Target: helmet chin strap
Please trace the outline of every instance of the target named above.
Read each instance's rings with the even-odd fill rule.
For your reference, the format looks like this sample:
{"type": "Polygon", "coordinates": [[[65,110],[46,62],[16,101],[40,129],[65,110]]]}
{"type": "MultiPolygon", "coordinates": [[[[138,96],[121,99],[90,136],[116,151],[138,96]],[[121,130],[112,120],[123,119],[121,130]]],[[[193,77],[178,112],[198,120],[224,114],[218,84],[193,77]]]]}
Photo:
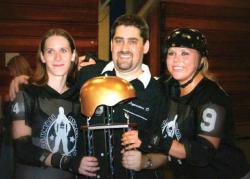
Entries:
{"type": "Polygon", "coordinates": [[[202,69],[204,65],[203,62],[198,69],[196,71],[190,80],[183,84],[179,84],[180,89],[181,88],[184,88],[190,84],[191,82],[192,84],[192,82],[197,75],[202,69]]]}

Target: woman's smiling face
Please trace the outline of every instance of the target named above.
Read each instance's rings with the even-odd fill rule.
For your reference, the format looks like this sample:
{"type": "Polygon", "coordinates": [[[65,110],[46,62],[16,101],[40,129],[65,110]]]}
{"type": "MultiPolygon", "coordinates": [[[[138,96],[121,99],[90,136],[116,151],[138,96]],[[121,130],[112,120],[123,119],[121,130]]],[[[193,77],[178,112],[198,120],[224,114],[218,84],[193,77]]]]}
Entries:
{"type": "Polygon", "coordinates": [[[57,76],[67,76],[68,73],[70,68],[71,62],[72,61],[74,60],[73,55],[73,53],[71,49],[68,41],[65,37],[61,36],[57,36],[55,35],[48,38],[45,43],[44,53],[42,55],[41,53],[43,63],[46,63],[46,67],[49,77],[50,75],[57,76]]]}
{"type": "Polygon", "coordinates": [[[166,61],[168,70],[175,80],[179,81],[180,84],[183,84],[190,80],[193,76],[197,70],[200,63],[201,56],[199,52],[197,50],[189,48],[181,47],[172,47],[168,49],[168,51],[166,61]]]}

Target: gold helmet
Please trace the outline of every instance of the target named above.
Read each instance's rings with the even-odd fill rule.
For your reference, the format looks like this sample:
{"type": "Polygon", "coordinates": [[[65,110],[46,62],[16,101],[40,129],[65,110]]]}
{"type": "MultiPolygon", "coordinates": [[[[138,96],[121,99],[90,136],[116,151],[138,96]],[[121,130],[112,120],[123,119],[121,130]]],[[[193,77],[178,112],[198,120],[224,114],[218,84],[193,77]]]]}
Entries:
{"type": "Polygon", "coordinates": [[[81,111],[85,116],[90,117],[93,115],[97,107],[101,105],[113,106],[122,101],[136,96],[135,91],[132,85],[127,81],[123,79],[117,77],[111,76],[99,76],[101,77],[97,77],[89,79],[81,88],[80,92],[81,106],[81,111]]]}

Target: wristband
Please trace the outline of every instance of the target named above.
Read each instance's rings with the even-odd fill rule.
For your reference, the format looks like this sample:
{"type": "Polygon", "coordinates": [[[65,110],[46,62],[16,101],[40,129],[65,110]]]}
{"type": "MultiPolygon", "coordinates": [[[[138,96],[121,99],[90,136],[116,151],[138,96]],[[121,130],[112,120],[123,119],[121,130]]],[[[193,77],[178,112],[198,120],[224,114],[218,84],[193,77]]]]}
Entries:
{"type": "Polygon", "coordinates": [[[78,156],[73,157],[60,154],[61,153],[56,153],[52,155],[51,161],[51,165],[56,168],[61,168],[59,169],[67,170],[74,173],[78,173],[78,171],[82,157],[78,156]]]}
{"type": "Polygon", "coordinates": [[[171,147],[174,139],[169,137],[163,139],[162,140],[159,145],[158,149],[159,151],[164,153],[167,154],[168,154],[171,147]]]}
{"type": "Polygon", "coordinates": [[[45,168],[47,167],[45,163],[46,160],[50,153],[49,151],[44,151],[40,157],[39,159],[41,162],[41,166],[45,168]]]}
{"type": "Polygon", "coordinates": [[[154,152],[153,146],[152,145],[150,141],[150,137],[145,137],[149,135],[147,134],[146,136],[143,132],[139,132],[138,135],[139,139],[141,140],[141,144],[138,149],[139,150],[144,153],[147,153],[154,152]]]}

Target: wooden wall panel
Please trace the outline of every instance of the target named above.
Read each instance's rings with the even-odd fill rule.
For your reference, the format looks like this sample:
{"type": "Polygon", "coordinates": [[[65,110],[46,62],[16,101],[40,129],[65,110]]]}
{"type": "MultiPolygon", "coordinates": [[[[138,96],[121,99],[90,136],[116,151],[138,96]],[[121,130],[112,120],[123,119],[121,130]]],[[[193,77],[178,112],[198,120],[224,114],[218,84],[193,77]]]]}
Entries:
{"type": "MultiPolygon", "coordinates": [[[[170,3],[172,2],[177,3],[181,3],[187,5],[189,4],[194,5],[198,5],[215,6],[219,6],[224,8],[226,7],[243,8],[250,8],[250,5],[248,0],[243,0],[239,1],[233,0],[219,0],[215,1],[207,0],[162,0],[162,2],[170,3]]],[[[196,8],[195,10],[197,10],[196,8]]]]}
{"type": "Polygon", "coordinates": [[[232,21],[232,20],[243,21],[250,21],[249,17],[250,15],[249,9],[245,8],[246,7],[239,8],[239,12],[235,13],[235,7],[227,7],[222,5],[216,4],[208,6],[208,5],[202,3],[200,4],[195,4],[190,2],[190,3],[186,3],[168,2],[165,9],[165,14],[168,16],[181,16],[198,18],[203,19],[212,19],[221,20],[219,19],[227,20],[225,19],[232,21]]]}
{"type": "Polygon", "coordinates": [[[41,22],[21,22],[17,21],[15,22],[1,21],[0,19],[0,32],[1,36],[12,38],[17,37],[24,37],[28,36],[29,37],[33,37],[42,36],[45,31],[47,31],[48,27],[53,28],[59,27],[67,30],[74,35],[74,38],[78,37],[95,38],[96,38],[97,28],[96,24],[90,24],[86,25],[82,23],[74,23],[73,27],[71,23],[65,23],[67,22],[62,23],[56,22],[57,23],[41,22]]]}
{"type": "Polygon", "coordinates": [[[97,53],[98,45],[97,43],[98,39],[98,0],[24,0],[0,0],[0,74],[0,96],[7,91],[7,90],[10,79],[5,68],[5,53],[17,52],[26,57],[34,69],[35,65],[35,61],[36,53],[41,36],[48,30],[51,28],[62,28],[70,32],[75,40],[79,55],[82,55],[85,51],[89,51],[97,53]]]}
{"type": "MultiPolygon", "coordinates": [[[[36,51],[39,44],[40,39],[38,38],[24,38],[21,37],[17,38],[6,38],[0,39],[0,44],[2,45],[1,50],[5,51],[6,52],[23,52],[36,51]]],[[[86,39],[78,38],[74,38],[78,49],[80,49],[84,51],[91,51],[96,50],[97,46],[97,41],[96,39],[92,39],[84,38],[86,39]]]]}
{"type": "Polygon", "coordinates": [[[151,14],[148,19],[149,24],[150,28],[150,38],[149,36],[150,42],[150,46],[149,53],[145,56],[144,60],[144,63],[148,64],[150,68],[151,73],[155,76],[159,76],[160,75],[161,63],[161,59],[160,40],[161,36],[160,32],[160,28],[159,28],[161,24],[160,19],[160,13],[158,5],[151,14]],[[145,61],[146,58],[147,61],[145,61]]]}
{"type": "Polygon", "coordinates": [[[36,4],[37,5],[48,6],[48,5],[52,6],[61,7],[78,7],[83,8],[83,7],[87,9],[89,8],[93,9],[97,8],[96,3],[99,1],[93,0],[59,0],[61,1],[55,0],[36,0],[35,4],[34,1],[35,0],[1,0],[1,3],[4,4],[13,4],[32,5],[36,4]]]}
{"type": "Polygon", "coordinates": [[[236,124],[236,135],[241,136],[250,136],[250,72],[250,47],[249,43],[250,39],[250,1],[244,1],[222,0],[215,1],[205,0],[192,0],[188,1],[184,0],[161,0],[161,17],[162,27],[161,31],[163,31],[162,38],[172,30],[179,27],[185,27],[196,28],[202,31],[206,36],[208,41],[209,59],[210,71],[217,77],[218,81],[231,97],[233,103],[233,107],[236,124]]]}
{"type": "MultiPolygon", "coordinates": [[[[35,4],[35,0],[33,5],[6,4],[1,6],[0,5],[1,17],[1,18],[7,20],[28,21],[32,21],[59,22],[75,22],[77,23],[82,22],[89,23],[93,23],[93,19],[96,15],[95,11],[90,11],[89,9],[83,8],[74,7],[60,6],[52,6],[48,3],[47,6],[43,6],[35,4]],[[16,12],[14,13],[9,13],[11,12],[16,12]]],[[[61,2],[60,5],[62,5],[61,2]]]]}

